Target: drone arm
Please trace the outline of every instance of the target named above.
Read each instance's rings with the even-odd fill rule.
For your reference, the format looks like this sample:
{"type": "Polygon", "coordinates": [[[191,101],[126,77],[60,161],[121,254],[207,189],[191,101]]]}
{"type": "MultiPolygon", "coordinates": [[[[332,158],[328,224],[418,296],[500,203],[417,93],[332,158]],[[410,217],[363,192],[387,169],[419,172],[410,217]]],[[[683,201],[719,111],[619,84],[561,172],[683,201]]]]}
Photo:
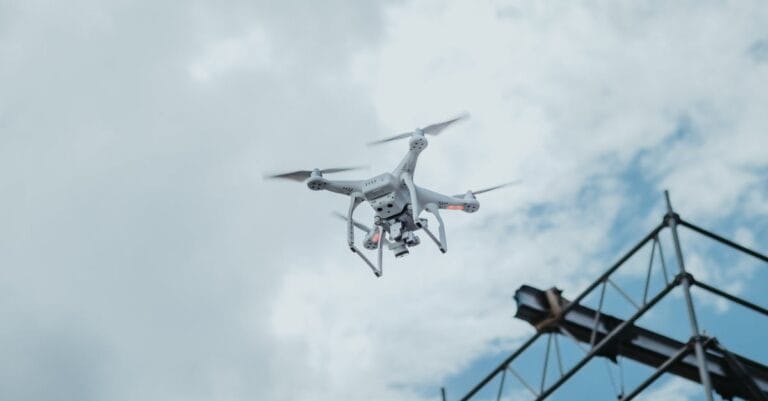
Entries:
{"type": "Polygon", "coordinates": [[[356,180],[328,180],[322,177],[315,186],[310,185],[310,189],[319,190],[324,190],[344,195],[352,196],[352,194],[361,192],[362,188],[362,181],[356,180]]]}
{"type": "Polygon", "coordinates": [[[462,211],[469,213],[475,213],[479,208],[479,202],[477,199],[467,198],[449,197],[445,197],[449,198],[439,204],[439,208],[442,209],[462,211]]]}
{"type": "Polygon", "coordinates": [[[418,187],[419,196],[421,200],[427,203],[434,203],[439,209],[460,210],[470,213],[476,212],[479,208],[479,203],[476,199],[466,196],[462,197],[458,196],[448,196],[424,188],[418,187]]]}
{"type": "Polygon", "coordinates": [[[438,222],[438,227],[439,241],[426,227],[422,227],[428,235],[438,246],[442,253],[447,253],[447,240],[443,221],[439,213],[439,209],[437,205],[433,203],[429,203],[424,206],[426,211],[433,214],[438,222]]]}
{"type": "Polygon", "coordinates": [[[410,149],[403,158],[399,165],[396,168],[392,174],[398,175],[400,173],[408,173],[412,175],[414,174],[416,165],[420,154],[421,150],[410,149]]]}
{"type": "Polygon", "coordinates": [[[421,224],[418,219],[418,215],[420,211],[419,198],[418,193],[414,184],[412,177],[410,173],[403,173],[403,180],[409,192],[411,200],[412,214],[413,220],[419,228],[421,224]]]}
{"type": "Polygon", "coordinates": [[[397,175],[407,173],[413,176],[420,153],[428,146],[428,142],[424,135],[424,131],[418,129],[411,133],[411,137],[409,141],[409,150],[392,174],[397,175]]]}

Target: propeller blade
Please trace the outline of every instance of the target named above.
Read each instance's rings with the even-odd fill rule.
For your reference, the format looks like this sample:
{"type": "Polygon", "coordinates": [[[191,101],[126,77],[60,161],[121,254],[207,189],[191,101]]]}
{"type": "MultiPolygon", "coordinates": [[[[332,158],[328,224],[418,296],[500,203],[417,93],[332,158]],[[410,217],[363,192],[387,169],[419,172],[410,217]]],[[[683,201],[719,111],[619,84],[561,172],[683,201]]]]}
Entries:
{"type": "Polygon", "coordinates": [[[520,182],[518,181],[512,181],[514,182],[510,182],[479,190],[475,191],[471,191],[475,194],[479,194],[491,191],[505,187],[518,184],[520,182]]]}
{"type": "Polygon", "coordinates": [[[464,113],[454,118],[443,122],[434,124],[427,126],[422,129],[425,134],[433,135],[437,135],[441,132],[446,128],[454,123],[466,118],[469,117],[469,113],[464,113]]]}
{"type": "Polygon", "coordinates": [[[353,167],[332,168],[324,169],[320,170],[321,174],[334,173],[349,171],[361,170],[369,168],[366,166],[351,166],[353,167]]]}
{"type": "Polygon", "coordinates": [[[412,134],[412,132],[408,132],[401,134],[397,135],[387,138],[370,142],[366,145],[371,146],[381,144],[404,138],[410,137],[412,134]]]}
{"type": "MultiPolygon", "coordinates": [[[[494,186],[474,191],[469,191],[474,195],[476,195],[484,193],[505,187],[519,184],[521,180],[516,180],[514,181],[513,181],[494,186]]],[[[464,195],[462,194],[460,195],[456,195],[453,197],[461,197],[464,195]]]]}
{"type": "MultiPolygon", "coordinates": [[[[449,120],[438,123],[432,124],[425,127],[421,130],[424,134],[437,135],[449,126],[458,121],[466,118],[470,115],[467,112],[449,120]]],[[[413,135],[414,131],[404,133],[400,134],[394,136],[379,140],[374,141],[368,143],[369,146],[381,144],[401,139],[407,138],[413,135]]]]}
{"type": "MultiPolygon", "coordinates": [[[[365,225],[356,221],[353,218],[352,224],[356,227],[361,230],[366,232],[367,233],[372,231],[372,229],[365,225]]],[[[338,212],[332,212],[332,215],[346,221],[348,220],[346,216],[338,212]]]]}
{"type": "Polygon", "coordinates": [[[312,171],[306,170],[301,170],[297,171],[271,175],[266,175],[265,178],[276,179],[287,179],[302,182],[309,178],[311,175],[312,171]]]}
{"type": "MultiPolygon", "coordinates": [[[[311,170],[299,170],[290,172],[271,175],[265,175],[265,178],[274,179],[287,179],[295,181],[302,182],[308,179],[311,175],[313,171],[311,170]]],[[[365,166],[355,166],[353,167],[331,168],[319,170],[320,174],[326,174],[365,169],[365,166]]]]}

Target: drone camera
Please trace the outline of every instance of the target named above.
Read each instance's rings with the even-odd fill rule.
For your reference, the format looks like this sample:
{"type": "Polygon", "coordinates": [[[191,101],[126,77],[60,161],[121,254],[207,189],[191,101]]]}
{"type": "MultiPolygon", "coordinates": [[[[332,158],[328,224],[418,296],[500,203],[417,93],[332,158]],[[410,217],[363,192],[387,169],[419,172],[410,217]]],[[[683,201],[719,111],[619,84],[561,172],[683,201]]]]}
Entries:
{"type": "Polygon", "coordinates": [[[416,246],[420,244],[420,240],[419,237],[412,232],[408,232],[403,235],[403,239],[406,245],[410,247],[416,246]]]}
{"type": "Polygon", "coordinates": [[[408,254],[409,252],[407,248],[405,243],[401,241],[397,241],[399,242],[395,242],[390,245],[390,250],[394,253],[395,257],[399,258],[408,254]]]}

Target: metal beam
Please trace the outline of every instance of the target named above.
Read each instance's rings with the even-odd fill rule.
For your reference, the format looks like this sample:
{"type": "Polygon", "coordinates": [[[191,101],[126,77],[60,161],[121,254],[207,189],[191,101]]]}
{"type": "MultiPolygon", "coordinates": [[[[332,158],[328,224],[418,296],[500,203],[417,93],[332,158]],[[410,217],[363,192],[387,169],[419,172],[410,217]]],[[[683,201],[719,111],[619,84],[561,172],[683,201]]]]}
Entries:
{"type": "MultiPolygon", "coordinates": [[[[595,354],[614,361],[621,356],[654,368],[660,368],[681,349],[687,346],[684,343],[649,330],[633,325],[628,325],[622,332],[595,354]]],[[[604,313],[600,314],[597,325],[593,324],[599,311],[580,305],[556,323],[559,331],[571,337],[579,343],[589,345],[592,336],[604,340],[625,322],[620,319],[604,313]]],[[[746,399],[758,399],[751,396],[737,379],[721,351],[711,348],[706,351],[706,364],[715,391],[726,399],[736,396],[746,399]]],[[[551,313],[544,291],[525,285],[519,288],[515,295],[518,305],[516,317],[526,321],[535,327],[549,317],[551,313]]],[[[768,367],[740,356],[732,355],[759,390],[768,395],[768,367]]],[[[689,352],[671,366],[664,368],[670,373],[693,381],[700,382],[697,359],[689,352]]],[[[689,350],[693,351],[694,337],[689,342],[689,350]]],[[[702,345],[706,348],[710,340],[705,340],[702,345]]]]}
{"type": "Polygon", "coordinates": [[[713,346],[722,353],[725,361],[732,373],[732,378],[740,383],[745,390],[750,395],[750,399],[758,401],[768,401],[768,395],[761,390],[753,378],[749,373],[746,368],[737,357],[716,341],[713,346]]]}
{"type": "Polygon", "coordinates": [[[767,256],[738,244],[723,237],[692,224],[680,218],[679,220],[680,225],[684,226],[696,232],[747,254],[748,254],[765,262],[768,263],[768,256],[767,256]]]}
{"type": "Polygon", "coordinates": [[[704,388],[705,396],[708,401],[713,401],[711,381],[707,370],[705,356],[695,311],[691,294],[690,295],[691,276],[686,273],[682,252],[677,230],[677,225],[680,217],[673,210],[668,191],[664,191],[667,208],[667,213],[664,219],[669,227],[672,235],[678,267],[680,272],[681,285],[686,303],[687,311],[692,334],[694,341],[694,349],[698,365],[701,383],[704,388]]]}
{"type": "Polygon", "coordinates": [[[622,322],[609,333],[594,347],[589,351],[587,355],[583,358],[572,368],[567,372],[557,381],[537,397],[536,401],[542,401],[563,384],[591,360],[595,356],[603,350],[609,344],[620,335],[649,309],[657,303],[673,289],[678,285],[677,280],[666,287],[646,304],[641,307],[634,315],[627,320],[622,322]]]}
{"type": "Polygon", "coordinates": [[[481,381],[463,397],[462,396],[461,401],[467,401],[479,391],[499,373],[505,370],[508,365],[536,341],[544,332],[540,331],[530,338],[519,348],[481,381]]]}
{"type": "MultiPolygon", "coordinates": [[[[558,336],[554,337],[561,377],[558,381],[540,394],[536,400],[543,400],[572,376],[595,356],[604,356],[615,360],[619,354],[659,369],[642,388],[633,391],[632,398],[665,371],[703,383],[708,401],[712,399],[712,388],[727,400],[734,396],[762,401],[745,393],[744,386],[736,386],[734,376],[740,365],[759,391],[768,395],[768,368],[738,355],[732,355],[737,363],[727,361],[727,350],[705,349],[706,340],[700,334],[689,286],[694,285],[768,316],[768,309],[759,306],[702,283],[697,282],[686,271],[676,226],[680,225],[766,262],[768,257],[683,220],[673,211],[668,192],[665,191],[667,210],[664,220],[620,258],[571,302],[565,301],[556,305],[544,303],[544,314],[533,321],[525,318],[525,308],[519,306],[517,316],[530,321],[537,329],[537,333],[531,337],[466,394],[460,401],[469,400],[500,373],[505,372],[511,363],[531,346],[544,333],[575,332],[574,338],[591,345],[599,341],[575,367],[563,374],[559,353],[558,336]],[[655,297],[645,305],[645,292],[643,298],[644,303],[634,315],[625,321],[586,308],[578,304],[600,285],[608,283],[609,277],[651,240],[659,247],[658,252],[667,286],[655,297]],[[682,285],[689,321],[693,334],[686,352],[680,351],[684,344],[652,332],[634,326],[635,321],[677,285],[682,285]],[[667,277],[667,271],[661,243],[657,235],[666,227],[670,229],[680,273],[670,284],[667,277]],[[587,316],[587,324],[581,327],[578,320],[587,316]],[[692,348],[696,357],[689,353],[692,348]],[[582,335],[586,335],[587,340],[582,340],[582,335]],[[658,351],[650,352],[649,347],[658,351]],[[634,344],[634,349],[626,344],[634,344]]],[[[645,291],[647,290],[653,261],[655,247],[652,251],[645,291]]]]}
{"type": "MultiPolygon", "coordinates": [[[[658,237],[658,233],[667,226],[662,222],[650,232],[618,260],[595,281],[591,284],[578,296],[573,300],[571,304],[567,305],[562,312],[564,314],[568,313],[577,304],[621,266],[638,251],[650,241],[658,237]]],[[[463,397],[462,396],[461,401],[466,401],[470,399],[498,374],[504,370],[507,366],[539,338],[542,332],[540,331],[528,340],[517,350],[500,364],[484,378],[463,397]]]]}
{"type": "Polygon", "coordinates": [[[654,373],[639,385],[629,394],[620,398],[620,401],[629,401],[633,399],[638,395],[646,388],[657,380],[662,375],[668,371],[673,365],[677,363],[690,353],[691,349],[690,345],[687,344],[658,367],[654,373]]]}
{"type": "Polygon", "coordinates": [[[753,310],[754,311],[762,314],[768,316],[768,309],[764,308],[760,306],[735,296],[711,286],[697,280],[694,280],[693,284],[698,287],[727,299],[733,302],[753,310]]]}
{"type": "Polygon", "coordinates": [[[602,283],[648,242],[654,239],[662,229],[666,227],[666,223],[662,222],[649,233],[645,237],[618,260],[595,281],[591,284],[578,296],[568,305],[563,309],[562,313],[563,315],[569,312],[572,307],[580,302],[599,285],[602,283]]]}

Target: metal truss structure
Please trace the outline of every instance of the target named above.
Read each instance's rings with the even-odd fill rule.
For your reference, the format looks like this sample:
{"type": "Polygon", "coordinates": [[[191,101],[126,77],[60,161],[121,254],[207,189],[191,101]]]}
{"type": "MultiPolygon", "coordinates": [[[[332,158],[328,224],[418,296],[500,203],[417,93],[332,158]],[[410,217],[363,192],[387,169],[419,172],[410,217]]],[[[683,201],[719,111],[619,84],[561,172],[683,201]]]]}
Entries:
{"type": "MultiPolygon", "coordinates": [[[[654,368],[654,372],[634,389],[625,394],[621,391],[617,396],[620,401],[631,401],[666,372],[698,382],[702,385],[706,401],[713,401],[713,391],[725,399],[736,397],[747,400],[768,401],[768,367],[727,350],[716,338],[703,334],[699,327],[690,288],[694,286],[747,308],[761,315],[768,316],[768,309],[728,293],[696,279],[686,270],[678,234],[678,227],[682,226],[696,233],[768,263],[768,257],[684,220],[673,210],[668,194],[665,190],[667,211],[661,223],[656,227],[572,301],[561,298],[559,290],[553,288],[545,291],[524,285],[514,294],[518,305],[516,317],[531,323],[537,332],[462,397],[460,401],[468,401],[493,383],[498,382],[496,401],[502,400],[507,375],[514,377],[530,392],[536,401],[544,400],[569,380],[595,357],[600,356],[615,361],[620,356],[654,368]],[[678,287],[682,290],[691,336],[685,343],[634,325],[636,321],[678,287]],[[634,301],[612,278],[629,259],[650,242],[652,248],[641,303],[634,301]],[[539,340],[546,337],[546,348],[540,382],[538,389],[525,380],[510,364],[539,340]],[[603,312],[605,293],[609,285],[634,306],[634,313],[626,319],[621,319],[603,312]],[[585,355],[569,369],[563,369],[558,336],[567,336],[583,347],[585,355]],[[671,279],[664,257],[659,232],[669,228],[673,244],[678,273],[671,279]],[[660,260],[665,286],[654,295],[649,294],[651,275],[655,260],[660,260]],[[547,368],[553,347],[560,376],[547,386],[547,368]],[[597,310],[580,304],[598,288],[600,292],[597,310]]],[[[441,397],[446,400],[444,388],[441,397]]]]}

